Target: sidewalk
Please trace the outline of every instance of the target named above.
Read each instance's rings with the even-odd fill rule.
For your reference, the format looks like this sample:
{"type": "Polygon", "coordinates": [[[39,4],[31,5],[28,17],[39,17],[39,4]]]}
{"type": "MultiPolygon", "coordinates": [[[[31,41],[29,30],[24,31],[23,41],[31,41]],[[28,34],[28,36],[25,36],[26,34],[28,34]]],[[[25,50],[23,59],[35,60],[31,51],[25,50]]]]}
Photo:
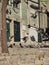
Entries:
{"type": "Polygon", "coordinates": [[[42,48],[44,49],[34,48],[18,48],[14,47],[12,48],[8,48],[9,50],[9,54],[2,54],[1,52],[0,57],[0,65],[49,65],[49,49],[47,48],[48,49],[44,48],[46,49],[42,48]]]}

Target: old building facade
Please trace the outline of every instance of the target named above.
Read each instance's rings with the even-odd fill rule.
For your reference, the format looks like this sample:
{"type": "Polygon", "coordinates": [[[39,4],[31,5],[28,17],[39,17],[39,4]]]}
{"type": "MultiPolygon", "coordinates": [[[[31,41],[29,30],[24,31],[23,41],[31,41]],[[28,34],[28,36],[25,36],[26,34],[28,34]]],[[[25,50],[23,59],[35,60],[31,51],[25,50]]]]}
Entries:
{"type": "MultiPolygon", "coordinates": [[[[8,5],[7,5],[7,11],[6,11],[6,23],[7,23],[7,41],[12,43],[16,43],[16,42],[23,42],[23,40],[22,39],[23,37],[27,37],[28,36],[30,38],[30,35],[32,35],[31,32],[33,33],[34,30],[33,29],[31,29],[33,27],[37,29],[39,28],[39,25],[40,25],[40,28],[41,28],[45,30],[48,27],[48,23],[47,23],[47,15],[45,13],[42,13],[45,12],[46,8],[49,10],[49,7],[48,7],[49,4],[48,4],[48,0],[47,1],[45,0],[42,1],[42,0],[40,0],[40,8],[38,9],[39,4],[38,4],[38,0],[36,0],[36,1],[35,0],[32,0],[33,2],[30,1],[28,1],[28,3],[27,4],[25,0],[21,0],[21,2],[19,2],[19,4],[17,5],[15,4],[15,0],[10,0],[8,1],[8,5]],[[36,8],[33,7],[33,8],[30,5],[32,5],[32,4],[34,5],[37,6],[36,8]],[[41,10],[41,7],[43,12],[40,13],[40,14],[39,13],[40,10],[41,10]],[[40,15],[40,20],[39,20],[39,15],[40,15]],[[46,4],[46,7],[44,6],[46,4]],[[35,2],[34,2],[35,1],[35,2]],[[44,3],[44,4],[43,3],[44,3]],[[31,28],[30,27],[31,27],[31,28]]],[[[38,33],[37,33],[37,38],[38,38],[38,33]]]]}

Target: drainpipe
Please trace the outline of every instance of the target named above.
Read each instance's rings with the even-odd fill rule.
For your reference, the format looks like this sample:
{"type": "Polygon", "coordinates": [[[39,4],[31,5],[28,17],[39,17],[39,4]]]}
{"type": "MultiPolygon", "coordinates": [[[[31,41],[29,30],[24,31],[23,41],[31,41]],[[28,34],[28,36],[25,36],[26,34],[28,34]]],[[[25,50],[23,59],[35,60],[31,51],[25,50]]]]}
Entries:
{"type": "MultiPolygon", "coordinates": [[[[40,11],[38,12],[38,16],[39,26],[39,31],[40,29],[40,11]]],[[[40,10],[40,0],[38,0],[38,4],[39,3],[38,5],[39,9],[40,10]]]]}

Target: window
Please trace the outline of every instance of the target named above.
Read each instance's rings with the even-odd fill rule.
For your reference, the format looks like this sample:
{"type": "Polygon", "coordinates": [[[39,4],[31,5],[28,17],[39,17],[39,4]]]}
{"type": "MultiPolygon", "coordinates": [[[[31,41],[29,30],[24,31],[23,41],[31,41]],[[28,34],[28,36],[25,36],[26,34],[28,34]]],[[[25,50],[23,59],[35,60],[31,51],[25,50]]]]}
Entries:
{"type": "Polygon", "coordinates": [[[18,7],[18,4],[22,1],[20,0],[13,0],[13,5],[14,7],[18,7]]]}

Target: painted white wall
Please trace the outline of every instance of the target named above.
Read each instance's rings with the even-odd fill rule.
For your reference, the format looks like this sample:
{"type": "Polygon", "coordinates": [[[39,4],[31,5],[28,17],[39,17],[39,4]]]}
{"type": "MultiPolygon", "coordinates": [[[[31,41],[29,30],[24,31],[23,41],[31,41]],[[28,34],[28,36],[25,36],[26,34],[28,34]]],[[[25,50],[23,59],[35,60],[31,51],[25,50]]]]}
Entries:
{"type": "Polygon", "coordinates": [[[30,37],[34,36],[35,40],[38,41],[38,33],[36,29],[37,28],[32,27],[29,29],[29,33],[30,37]]]}

